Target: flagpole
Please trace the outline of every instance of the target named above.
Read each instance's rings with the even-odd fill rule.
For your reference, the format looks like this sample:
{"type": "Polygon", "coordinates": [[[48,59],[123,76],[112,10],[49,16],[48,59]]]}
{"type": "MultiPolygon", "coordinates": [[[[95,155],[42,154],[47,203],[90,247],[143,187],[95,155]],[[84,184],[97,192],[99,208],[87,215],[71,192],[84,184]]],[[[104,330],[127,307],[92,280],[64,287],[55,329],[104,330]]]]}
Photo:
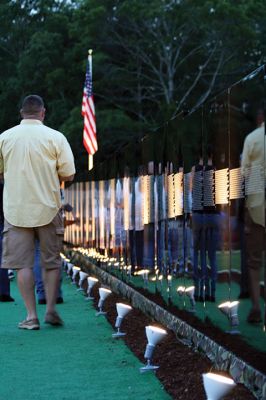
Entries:
{"type": "MultiPolygon", "coordinates": [[[[88,52],[88,59],[90,72],[91,78],[92,80],[92,54],[93,50],[91,49],[89,49],[88,52]]],[[[93,169],[93,155],[89,154],[88,157],[88,170],[91,171],[89,170],[93,169]]]]}

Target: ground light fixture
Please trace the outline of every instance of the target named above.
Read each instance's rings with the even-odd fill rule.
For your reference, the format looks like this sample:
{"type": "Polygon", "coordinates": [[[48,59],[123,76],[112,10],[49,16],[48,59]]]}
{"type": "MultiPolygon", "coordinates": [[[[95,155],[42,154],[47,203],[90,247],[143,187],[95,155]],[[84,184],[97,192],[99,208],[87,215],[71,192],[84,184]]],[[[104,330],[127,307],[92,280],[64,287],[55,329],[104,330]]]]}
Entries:
{"type": "Polygon", "coordinates": [[[100,298],[98,304],[99,311],[96,314],[96,316],[104,315],[108,314],[107,313],[103,311],[103,304],[106,298],[112,293],[111,290],[110,290],[106,288],[101,288],[103,287],[99,288],[99,294],[100,298]]]}
{"type": "Polygon", "coordinates": [[[117,332],[113,334],[112,335],[113,338],[118,338],[126,335],[126,333],[120,331],[121,324],[123,319],[132,309],[132,307],[128,305],[121,303],[116,303],[117,314],[118,314],[116,319],[115,328],[117,328],[117,332]]]}
{"type": "Polygon", "coordinates": [[[194,299],[195,288],[194,286],[190,286],[185,289],[185,293],[188,297],[190,302],[191,307],[192,308],[187,311],[191,312],[195,312],[196,311],[195,308],[195,297],[194,299]]]}
{"type": "Polygon", "coordinates": [[[150,272],[150,270],[148,269],[143,269],[139,271],[138,270],[137,274],[142,276],[144,283],[144,287],[148,287],[148,276],[150,272]]]}
{"type": "Polygon", "coordinates": [[[172,276],[170,273],[167,277],[167,293],[168,301],[169,303],[171,302],[172,292],[171,294],[172,286],[172,276]]]}
{"type": "Polygon", "coordinates": [[[88,274],[83,271],[80,271],[79,274],[79,288],[77,290],[79,291],[83,291],[82,284],[84,280],[88,277],[88,274]]]}
{"type": "Polygon", "coordinates": [[[159,328],[155,326],[146,326],[145,328],[148,341],[145,352],[144,357],[146,360],[147,358],[147,363],[144,367],[140,368],[140,372],[145,372],[158,369],[160,367],[151,364],[151,361],[155,347],[165,336],[168,333],[163,329],[159,328]]]}
{"type": "Polygon", "coordinates": [[[239,303],[238,301],[234,301],[232,302],[228,301],[219,305],[218,307],[222,313],[226,315],[229,320],[231,330],[225,332],[232,334],[240,334],[240,332],[237,328],[239,324],[238,313],[238,307],[239,303]]]}
{"type": "Polygon", "coordinates": [[[72,271],[73,272],[72,275],[72,284],[76,284],[76,280],[75,282],[76,277],[79,273],[81,270],[81,268],[77,266],[73,266],[72,271]]]}
{"type": "Polygon", "coordinates": [[[230,378],[225,377],[221,375],[213,373],[207,373],[202,375],[203,376],[203,380],[205,392],[207,396],[207,400],[219,400],[221,399],[229,393],[236,385],[234,381],[230,378]]]}
{"type": "Polygon", "coordinates": [[[91,276],[87,278],[88,285],[87,292],[87,297],[84,299],[88,300],[92,300],[95,298],[92,295],[92,290],[94,286],[98,281],[98,279],[94,277],[91,277],[91,276]]]}

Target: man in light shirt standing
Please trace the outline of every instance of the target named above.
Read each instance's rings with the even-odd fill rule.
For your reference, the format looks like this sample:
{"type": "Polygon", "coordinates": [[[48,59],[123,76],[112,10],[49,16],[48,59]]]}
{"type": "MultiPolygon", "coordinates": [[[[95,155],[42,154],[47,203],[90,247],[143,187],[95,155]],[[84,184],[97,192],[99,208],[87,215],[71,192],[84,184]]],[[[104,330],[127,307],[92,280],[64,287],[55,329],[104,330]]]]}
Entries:
{"type": "MultiPolygon", "coordinates": [[[[263,260],[263,253],[265,253],[266,247],[265,218],[265,193],[266,149],[264,114],[263,110],[260,110],[257,115],[257,120],[258,128],[251,132],[245,139],[242,156],[241,167],[242,173],[245,178],[246,204],[245,223],[245,233],[247,252],[247,264],[249,276],[249,285],[252,307],[248,316],[247,321],[252,324],[262,322],[260,306],[260,273],[263,260]]],[[[263,297],[265,301],[266,292],[263,297]]]]}
{"type": "Polygon", "coordinates": [[[41,262],[43,269],[43,277],[47,301],[45,318],[45,322],[54,325],[64,325],[55,308],[56,299],[60,276],[60,268],[61,264],[60,251],[62,245],[64,230],[60,196],[60,182],[73,180],[75,169],[72,151],[64,135],[59,132],[47,127],[43,123],[45,116],[45,110],[42,98],[36,95],[30,95],[23,100],[21,112],[22,120],[20,124],[6,131],[0,135],[0,172],[4,177],[4,218],[2,268],[9,268],[17,270],[18,286],[26,307],[27,313],[26,319],[18,324],[19,328],[32,330],[39,329],[40,325],[37,315],[34,288],[34,277],[33,273],[35,238],[39,239],[41,252],[41,262]]]}

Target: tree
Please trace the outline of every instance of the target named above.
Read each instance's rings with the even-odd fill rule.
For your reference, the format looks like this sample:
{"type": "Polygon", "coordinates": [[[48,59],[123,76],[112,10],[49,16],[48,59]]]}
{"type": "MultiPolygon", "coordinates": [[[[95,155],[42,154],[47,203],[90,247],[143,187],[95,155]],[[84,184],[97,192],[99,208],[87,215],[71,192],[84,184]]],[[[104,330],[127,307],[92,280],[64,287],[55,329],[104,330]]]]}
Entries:
{"type": "MultiPolygon", "coordinates": [[[[154,131],[168,120],[174,119],[185,110],[195,111],[208,99],[228,86],[265,61],[265,0],[240,0],[236,3],[229,0],[123,0],[78,0],[74,1],[48,0],[2,0],[0,4],[0,113],[1,131],[18,122],[19,116],[17,112],[22,97],[29,93],[39,93],[45,98],[47,105],[47,124],[63,131],[70,141],[76,158],[78,177],[87,175],[87,157],[82,144],[82,131],[83,123],[80,111],[88,48],[93,48],[93,78],[99,147],[95,157],[96,164],[102,162],[131,142],[139,141],[143,136],[151,134],[156,138],[154,131]]],[[[176,128],[177,123],[168,124],[168,133],[174,135],[168,143],[180,143],[182,132],[176,128]]]]}

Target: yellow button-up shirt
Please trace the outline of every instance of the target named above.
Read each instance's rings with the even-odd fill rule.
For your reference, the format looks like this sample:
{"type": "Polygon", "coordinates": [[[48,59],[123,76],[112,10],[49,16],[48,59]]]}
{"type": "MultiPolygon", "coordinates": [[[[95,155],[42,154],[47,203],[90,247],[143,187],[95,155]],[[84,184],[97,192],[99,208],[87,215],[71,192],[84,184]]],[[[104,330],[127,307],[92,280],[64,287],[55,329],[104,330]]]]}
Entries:
{"type": "Polygon", "coordinates": [[[242,173],[245,178],[245,184],[247,197],[246,198],[246,205],[249,211],[250,216],[255,223],[260,225],[265,226],[265,184],[266,162],[266,150],[265,129],[264,122],[260,127],[256,129],[247,136],[244,143],[241,166],[242,173]]]}
{"type": "Polygon", "coordinates": [[[61,205],[59,176],[66,177],[75,174],[74,158],[70,147],[64,135],[57,131],[47,127],[39,120],[27,119],[23,119],[20,124],[6,131],[0,135],[0,173],[4,175],[5,184],[3,201],[4,205],[4,215],[7,221],[14,226],[25,227],[33,227],[42,226],[50,223],[57,213],[61,205]]]}

